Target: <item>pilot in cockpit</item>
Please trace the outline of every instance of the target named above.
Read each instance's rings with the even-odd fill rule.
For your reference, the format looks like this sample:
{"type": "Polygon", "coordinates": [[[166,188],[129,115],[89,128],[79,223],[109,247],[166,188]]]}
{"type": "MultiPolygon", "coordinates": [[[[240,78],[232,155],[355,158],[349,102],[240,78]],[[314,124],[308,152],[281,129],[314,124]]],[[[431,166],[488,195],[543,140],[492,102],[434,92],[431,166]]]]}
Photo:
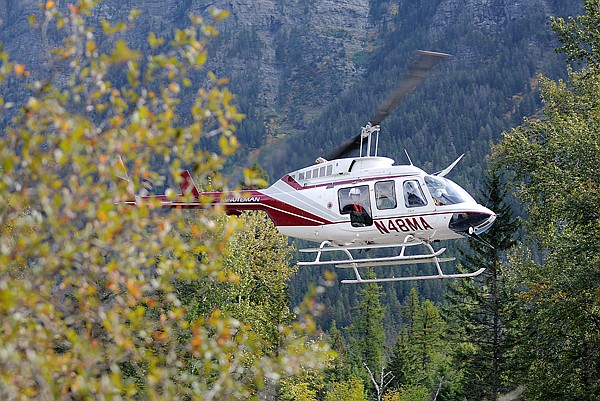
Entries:
{"type": "Polygon", "coordinates": [[[436,189],[438,190],[433,191],[432,195],[434,203],[437,206],[441,206],[445,205],[444,199],[444,195],[442,190],[440,189],[436,189]]]}

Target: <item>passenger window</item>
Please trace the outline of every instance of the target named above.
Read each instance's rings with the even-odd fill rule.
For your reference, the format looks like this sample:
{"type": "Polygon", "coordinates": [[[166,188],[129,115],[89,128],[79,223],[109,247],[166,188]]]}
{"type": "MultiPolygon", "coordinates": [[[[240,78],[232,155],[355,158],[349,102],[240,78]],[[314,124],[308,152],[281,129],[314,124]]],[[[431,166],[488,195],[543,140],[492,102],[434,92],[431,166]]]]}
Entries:
{"type": "Polygon", "coordinates": [[[410,180],[404,182],[403,187],[404,194],[405,204],[408,208],[425,206],[427,203],[426,199],[417,180],[410,180]]]}
{"type": "Polygon", "coordinates": [[[382,210],[393,209],[397,207],[397,203],[395,191],[394,181],[380,181],[375,184],[375,191],[376,203],[377,209],[382,210]]]}
{"type": "Polygon", "coordinates": [[[338,193],[339,209],[341,214],[349,214],[351,223],[353,227],[359,227],[370,226],[373,224],[369,196],[369,188],[366,184],[362,186],[358,186],[340,189],[338,193]]]}

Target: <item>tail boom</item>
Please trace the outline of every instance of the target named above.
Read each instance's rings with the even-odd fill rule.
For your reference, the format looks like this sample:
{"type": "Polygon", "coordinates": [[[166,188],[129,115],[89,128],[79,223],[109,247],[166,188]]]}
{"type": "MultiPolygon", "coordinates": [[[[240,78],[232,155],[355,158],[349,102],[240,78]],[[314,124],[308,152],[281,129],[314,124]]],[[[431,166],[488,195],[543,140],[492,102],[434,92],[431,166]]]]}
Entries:
{"type": "Polygon", "coordinates": [[[222,207],[228,215],[238,215],[247,210],[264,210],[276,226],[317,226],[333,223],[301,208],[277,199],[259,190],[249,190],[222,192],[200,192],[194,182],[189,172],[185,170],[180,174],[179,184],[181,192],[177,194],[170,194],[151,196],[135,196],[135,198],[124,203],[130,205],[154,204],[161,208],[178,209],[205,209],[211,207],[222,207]]]}

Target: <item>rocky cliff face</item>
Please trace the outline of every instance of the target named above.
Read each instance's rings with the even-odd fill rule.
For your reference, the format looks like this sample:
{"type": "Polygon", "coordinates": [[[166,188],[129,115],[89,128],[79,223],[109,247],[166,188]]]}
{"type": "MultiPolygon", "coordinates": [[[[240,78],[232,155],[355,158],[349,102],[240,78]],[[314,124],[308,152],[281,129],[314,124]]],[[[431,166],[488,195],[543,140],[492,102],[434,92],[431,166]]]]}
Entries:
{"type": "Polygon", "coordinates": [[[561,9],[567,3],[571,3],[570,9],[575,12],[577,0],[570,0],[556,7],[557,0],[443,0],[437,9],[428,31],[430,39],[434,41],[444,41],[457,44],[457,49],[452,53],[456,58],[463,61],[467,65],[476,65],[481,57],[494,57],[494,53],[502,52],[504,49],[485,49],[485,43],[488,39],[500,43],[504,46],[509,46],[516,30],[526,30],[525,25],[530,24],[541,24],[537,27],[538,35],[526,35],[525,40],[531,41],[532,51],[538,53],[549,50],[550,43],[548,39],[551,35],[549,20],[550,16],[561,15],[561,9]],[[448,33],[455,32],[454,36],[448,33]]]}
{"type": "Polygon", "coordinates": [[[464,22],[471,25],[475,29],[479,29],[490,33],[499,32],[506,27],[509,21],[523,18],[527,13],[531,3],[524,0],[446,0],[441,3],[431,28],[435,32],[441,32],[460,16],[464,17],[464,22]]]}
{"type": "MultiPolygon", "coordinates": [[[[497,48],[480,49],[486,38],[503,38],[519,24],[527,24],[532,15],[554,15],[569,2],[574,10],[581,1],[545,0],[429,0],[416,3],[412,0],[126,0],[105,0],[97,6],[92,23],[105,19],[113,22],[126,19],[130,9],[134,7],[142,11],[133,29],[126,34],[132,47],[144,49],[149,31],[168,38],[175,29],[186,25],[189,13],[208,17],[210,6],[231,11],[231,17],[218,24],[220,34],[212,48],[210,68],[222,76],[231,77],[231,90],[240,96],[242,109],[259,129],[248,135],[247,146],[259,148],[261,140],[256,137],[304,130],[309,122],[318,117],[329,104],[366,76],[366,66],[379,47],[394,45],[386,42],[389,33],[399,29],[403,30],[407,43],[415,43],[415,47],[443,51],[451,49],[456,59],[468,62],[464,68],[473,68],[483,57],[494,57],[497,48]],[[432,10],[425,19],[413,18],[422,7],[432,10]],[[412,36],[421,31],[427,32],[424,36],[412,36]]],[[[27,65],[30,70],[43,72],[45,50],[39,32],[28,24],[29,15],[36,15],[39,22],[41,13],[37,0],[0,0],[0,40],[12,57],[27,65]]],[[[532,40],[532,48],[546,45],[532,40]]],[[[380,59],[378,63],[385,67],[386,59],[380,59]]],[[[60,7],[66,8],[65,2],[57,2],[60,7]]],[[[538,29],[549,30],[547,25],[538,29]]]]}
{"type": "MultiPolygon", "coordinates": [[[[360,65],[356,65],[356,56],[372,45],[381,34],[378,29],[383,21],[393,14],[402,13],[405,6],[403,0],[393,0],[382,4],[388,14],[375,21],[369,16],[370,4],[368,0],[227,0],[106,0],[97,6],[95,18],[113,21],[125,19],[130,9],[134,7],[142,11],[134,30],[129,34],[133,44],[142,47],[148,32],[152,31],[168,36],[174,28],[184,26],[190,13],[207,16],[209,7],[217,7],[231,11],[231,17],[218,26],[232,48],[239,43],[243,34],[252,33],[257,42],[251,45],[260,52],[258,75],[261,81],[262,97],[269,107],[275,105],[281,80],[290,79],[284,72],[297,66],[287,64],[283,49],[294,46],[300,46],[293,51],[301,52],[306,64],[319,71],[333,72],[343,83],[342,88],[353,81],[353,75],[360,71],[360,65]]],[[[421,21],[429,26],[430,37],[437,40],[443,39],[445,31],[459,20],[473,29],[492,34],[501,33],[511,21],[522,19],[534,12],[542,12],[549,15],[555,10],[552,0],[440,0],[433,21],[421,21]]],[[[11,54],[35,64],[36,59],[41,53],[39,35],[27,22],[30,15],[41,15],[37,0],[0,0],[0,40],[11,54]]],[[[241,52],[232,51],[225,56],[216,55],[223,73],[244,69],[248,63],[248,57],[241,52]]],[[[575,5],[578,0],[571,0],[575,5]]]]}
{"type": "MultiPolygon", "coordinates": [[[[211,6],[231,10],[231,16],[220,28],[222,35],[228,38],[228,47],[235,50],[215,55],[222,74],[228,75],[243,74],[250,65],[260,78],[260,93],[258,97],[262,106],[269,109],[287,103],[279,98],[287,84],[298,90],[296,83],[299,77],[318,73],[335,76],[341,89],[352,82],[358,69],[353,60],[353,56],[364,49],[369,30],[368,17],[368,2],[364,0],[340,0],[302,1],[266,0],[253,1],[240,0],[236,1],[215,1],[211,6]],[[249,45],[256,54],[246,54],[243,48],[249,45]],[[251,44],[243,44],[250,38],[251,44]]],[[[206,6],[192,5],[191,12],[205,13],[206,6]]],[[[309,92],[318,90],[309,86],[305,87],[309,92]]]]}
{"type": "MultiPolygon", "coordinates": [[[[161,36],[169,36],[175,28],[184,27],[190,14],[208,16],[209,7],[214,7],[229,10],[232,16],[218,25],[223,38],[220,42],[226,47],[215,49],[217,53],[212,55],[215,67],[225,76],[244,72],[251,63],[254,75],[259,77],[261,92],[259,97],[266,107],[274,107],[282,80],[287,79],[283,71],[294,66],[287,66],[283,49],[292,44],[286,42],[291,38],[302,54],[305,62],[315,68],[336,71],[346,83],[357,69],[352,62],[352,56],[363,49],[366,42],[368,30],[368,1],[364,0],[298,0],[294,1],[274,0],[142,0],[106,0],[97,6],[94,18],[113,22],[126,19],[131,8],[138,8],[141,12],[133,30],[128,33],[129,40],[133,47],[144,48],[147,35],[151,30],[161,36]],[[253,38],[249,45],[257,54],[249,55],[244,53],[244,42],[249,37],[253,38]]],[[[39,21],[41,13],[37,0],[24,0],[17,2],[10,0],[0,0],[0,40],[12,56],[26,63],[35,70],[43,53],[38,32],[28,24],[29,15],[37,15],[39,21]]]]}

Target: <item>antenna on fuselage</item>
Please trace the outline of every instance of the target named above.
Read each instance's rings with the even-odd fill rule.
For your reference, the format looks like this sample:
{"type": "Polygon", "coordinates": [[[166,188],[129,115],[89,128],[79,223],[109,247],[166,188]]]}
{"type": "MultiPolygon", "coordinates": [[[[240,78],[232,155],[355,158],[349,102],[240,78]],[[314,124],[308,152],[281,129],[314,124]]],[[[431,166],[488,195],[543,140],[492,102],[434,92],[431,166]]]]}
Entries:
{"type": "Polygon", "coordinates": [[[405,148],[404,150],[406,155],[411,166],[413,166],[413,164],[411,159],[409,155],[407,150],[405,148]]]}

